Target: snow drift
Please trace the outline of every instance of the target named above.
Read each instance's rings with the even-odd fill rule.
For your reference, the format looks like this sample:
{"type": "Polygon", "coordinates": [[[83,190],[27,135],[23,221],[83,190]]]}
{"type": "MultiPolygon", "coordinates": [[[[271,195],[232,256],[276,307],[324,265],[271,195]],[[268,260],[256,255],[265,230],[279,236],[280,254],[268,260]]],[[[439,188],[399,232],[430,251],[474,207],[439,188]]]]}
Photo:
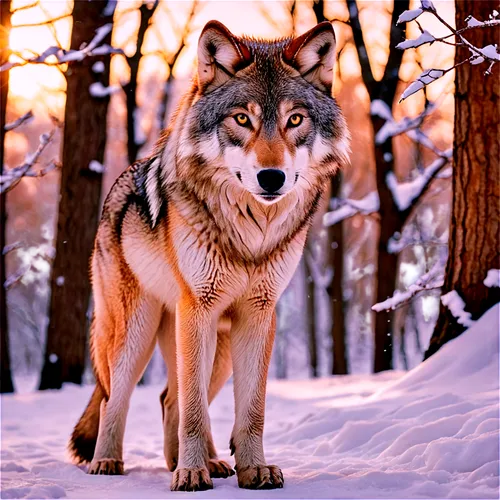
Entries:
{"type": "MultiPolygon", "coordinates": [[[[278,464],[285,470],[285,489],[276,491],[254,492],[238,489],[235,477],[214,481],[215,490],[188,495],[196,498],[499,498],[499,305],[489,311],[464,334],[448,344],[430,359],[408,373],[394,372],[370,376],[351,376],[302,381],[270,382],[268,391],[265,445],[269,462],[278,464]]],[[[67,439],[91,392],[91,387],[66,386],[63,391],[2,396],[2,498],[171,498],[188,496],[169,492],[171,475],[165,468],[162,453],[161,411],[157,400],[162,387],[141,387],[136,390],[132,400],[125,440],[126,475],[121,477],[87,476],[84,468],[69,463],[66,453],[67,439]]],[[[223,458],[230,461],[227,450],[233,415],[232,388],[228,383],[211,408],[214,437],[223,458]]]]}

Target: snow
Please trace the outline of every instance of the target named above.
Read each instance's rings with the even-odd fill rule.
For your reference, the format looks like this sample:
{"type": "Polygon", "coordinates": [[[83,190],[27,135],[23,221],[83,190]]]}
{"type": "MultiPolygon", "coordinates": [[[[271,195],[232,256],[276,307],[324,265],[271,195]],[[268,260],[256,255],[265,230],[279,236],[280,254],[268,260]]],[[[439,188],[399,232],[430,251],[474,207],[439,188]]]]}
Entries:
{"type": "Polygon", "coordinates": [[[378,116],[388,121],[392,121],[393,119],[391,108],[383,101],[379,99],[376,99],[371,102],[370,108],[370,112],[372,116],[378,116]]]}
{"type": "Polygon", "coordinates": [[[98,61],[94,63],[92,67],[92,71],[97,74],[98,73],[103,73],[105,69],[105,66],[103,62],[102,61],[98,61]]]}
{"type": "Polygon", "coordinates": [[[446,294],[441,296],[441,301],[450,311],[452,315],[456,318],[458,323],[466,327],[471,327],[475,322],[471,318],[471,313],[465,311],[466,304],[455,289],[446,294]]]}
{"type": "Polygon", "coordinates": [[[470,15],[465,19],[467,27],[478,27],[483,26],[483,23],[477,20],[474,16],[470,15]]]}
{"type": "Polygon", "coordinates": [[[417,80],[411,83],[402,94],[399,102],[407,98],[422,89],[426,85],[428,85],[436,80],[440,78],[444,75],[446,71],[441,69],[428,69],[421,73],[417,80]]]}
{"type": "Polygon", "coordinates": [[[145,144],[147,140],[147,138],[142,127],[141,122],[140,112],[139,108],[136,108],[133,113],[134,117],[134,142],[136,145],[141,146],[145,144]]]}
{"type": "Polygon", "coordinates": [[[478,50],[484,55],[485,59],[486,58],[500,62],[500,53],[499,53],[497,44],[490,44],[478,50]]]}
{"type": "MultiPolygon", "coordinates": [[[[282,466],[285,476],[284,490],[257,492],[238,489],[235,477],[214,480],[215,490],[189,494],[192,498],[499,498],[499,481],[498,324],[500,308],[497,304],[462,335],[448,343],[429,359],[409,372],[387,372],[376,375],[356,375],[299,381],[271,381],[268,390],[264,446],[269,462],[282,466]]],[[[161,386],[141,386],[133,394],[125,438],[125,477],[87,476],[85,468],[70,464],[66,452],[67,439],[93,388],[66,385],[62,391],[29,392],[2,396],[2,498],[188,498],[185,494],[169,492],[171,473],[166,471],[162,454],[161,412],[158,397],[161,386]]],[[[214,438],[223,459],[232,462],[227,449],[233,419],[232,386],[227,384],[210,409],[214,438]]]]}
{"type": "Polygon", "coordinates": [[[423,9],[421,8],[416,8],[418,9],[408,10],[403,12],[399,17],[397,21],[397,24],[399,24],[412,21],[416,19],[423,13],[423,9]]]}
{"type": "Polygon", "coordinates": [[[91,160],[89,163],[89,169],[94,172],[98,173],[102,173],[106,170],[105,169],[104,165],[96,160],[91,160]]]}
{"type": "Polygon", "coordinates": [[[115,93],[119,91],[120,87],[116,85],[113,85],[106,87],[100,82],[93,82],[89,87],[89,91],[91,96],[98,98],[106,97],[115,93]]]}
{"type": "Polygon", "coordinates": [[[431,0],[421,0],[421,8],[426,11],[430,11],[435,12],[436,10],[436,9],[431,0]]]}
{"type": "Polygon", "coordinates": [[[410,48],[414,48],[418,47],[427,43],[431,44],[436,41],[435,37],[430,33],[428,31],[424,30],[418,38],[414,39],[410,39],[400,43],[395,47],[403,50],[410,48]]]}
{"type": "MultiPolygon", "coordinates": [[[[371,115],[380,117],[386,121],[375,136],[375,144],[382,144],[390,138],[404,133],[414,141],[431,150],[440,156],[442,152],[437,149],[432,141],[420,128],[424,120],[435,108],[435,103],[429,102],[421,113],[414,117],[404,117],[398,122],[395,121],[390,108],[386,103],[380,100],[374,100],[371,105],[370,111],[371,115]]],[[[391,161],[392,157],[389,153],[385,153],[384,160],[391,161]],[[387,160],[385,155],[390,155],[387,160]]]]}
{"type": "Polygon", "coordinates": [[[490,269],[487,274],[487,276],[483,282],[485,286],[490,287],[500,287],[500,269],[490,269]]]}
{"type": "Polygon", "coordinates": [[[106,5],[103,11],[103,16],[111,16],[114,14],[117,2],[117,0],[108,0],[106,5]]]}

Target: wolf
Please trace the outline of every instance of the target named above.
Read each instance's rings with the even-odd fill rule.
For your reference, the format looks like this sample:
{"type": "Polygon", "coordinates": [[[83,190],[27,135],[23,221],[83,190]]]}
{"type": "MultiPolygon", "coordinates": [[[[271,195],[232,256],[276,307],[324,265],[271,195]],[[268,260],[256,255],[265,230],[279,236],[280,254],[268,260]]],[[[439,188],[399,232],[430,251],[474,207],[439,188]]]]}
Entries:
{"type": "Polygon", "coordinates": [[[218,458],[211,434],[208,406],[232,373],[234,382],[235,420],[230,441],[239,487],[253,489],[282,488],[284,483],[282,471],[264,460],[263,441],[266,382],[276,327],[275,305],[299,263],[311,220],[334,172],[348,162],[349,134],[343,116],[332,94],[336,40],[331,24],[325,21],[299,37],[269,41],[235,36],[218,21],[209,21],[199,37],[197,76],[150,158],[136,162],[118,178],[105,201],[90,265],[95,305],[90,342],[97,387],[71,437],[69,448],[77,462],[90,462],[89,474],[123,474],[123,439],[130,397],[158,342],[168,370],[168,383],[160,398],[163,415],[165,460],[172,474],[172,491],[195,491],[213,488],[212,477],[227,477],[235,473],[229,465],[218,458]]]}

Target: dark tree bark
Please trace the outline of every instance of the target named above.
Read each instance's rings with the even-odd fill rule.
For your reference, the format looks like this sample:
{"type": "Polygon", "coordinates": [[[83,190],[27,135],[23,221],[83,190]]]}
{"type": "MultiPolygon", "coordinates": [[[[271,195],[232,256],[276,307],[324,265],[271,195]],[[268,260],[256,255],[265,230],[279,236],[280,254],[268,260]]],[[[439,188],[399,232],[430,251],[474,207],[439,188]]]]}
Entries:
{"type": "MultiPolygon", "coordinates": [[[[332,360],[331,373],[335,375],[346,374],[348,373],[346,357],[345,338],[345,305],[343,299],[344,249],[343,223],[341,222],[330,227],[328,233],[328,250],[329,256],[328,261],[332,266],[334,270],[334,276],[331,284],[327,289],[328,294],[331,302],[331,310],[332,326],[331,330],[332,344],[332,360]]],[[[314,0],[312,6],[313,11],[315,15],[317,23],[328,21],[325,11],[325,0],[314,0]]],[[[340,172],[331,179],[331,196],[336,197],[340,196],[341,182],[342,177],[340,172]]]]}
{"type": "MultiPolygon", "coordinates": [[[[87,331],[87,312],[90,294],[89,263],[99,215],[102,174],[89,168],[91,160],[103,163],[106,141],[106,120],[109,97],[92,97],[89,92],[89,86],[99,79],[105,87],[109,85],[110,55],[101,57],[106,70],[97,76],[91,69],[97,59],[91,58],[70,64],[66,74],[67,88],[62,159],[62,172],[55,258],[51,278],[51,298],[44,365],[41,377],[40,389],[60,388],[64,382],[81,383],[84,369],[87,331]]],[[[71,49],[78,49],[93,38],[96,29],[114,20],[112,15],[105,16],[103,12],[108,2],[99,0],[74,3],[71,49]]],[[[103,42],[111,44],[111,32],[103,42]]]]}
{"type": "MultiPolygon", "coordinates": [[[[7,309],[7,293],[4,285],[6,280],[5,256],[3,250],[6,244],[6,226],[7,222],[6,199],[6,194],[0,194],[0,307],[1,365],[1,376],[0,389],[1,393],[10,393],[14,392],[14,388],[12,380],[9,347],[9,339],[7,309]]],[[[5,136],[6,112],[9,83],[9,71],[0,72],[0,175],[3,175],[5,157],[4,153],[5,143],[5,136]]],[[[1,0],[0,5],[1,28],[0,35],[0,66],[9,60],[10,52],[8,45],[8,39],[10,31],[10,21],[11,15],[10,10],[11,4],[10,0],[1,0]]]]}
{"type": "MultiPolygon", "coordinates": [[[[348,373],[348,369],[346,357],[345,328],[345,306],[343,298],[344,253],[343,222],[330,226],[328,235],[329,253],[329,261],[333,267],[334,273],[331,285],[327,289],[331,301],[332,323],[331,333],[333,349],[331,373],[334,375],[343,375],[348,373]]],[[[342,176],[340,172],[331,180],[331,197],[340,197],[341,183],[342,176]]]]}
{"type": "Polygon", "coordinates": [[[138,76],[140,63],[142,56],[142,48],[146,32],[151,23],[152,17],[158,5],[158,0],[151,4],[147,2],[142,3],[139,9],[140,19],[135,52],[132,56],[126,58],[130,71],[130,81],[122,86],[126,96],[127,122],[127,144],[128,160],[130,165],[134,163],[137,159],[140,148],[144,145],[145,141],[139,138],[136,133],[137,127],[137,119],[136,112],[138,108],[137,101],[138,76]]]}
{"type": "MultiPolygon", "coordinates": [[[[311,376],[315,378],[318,377],[318,360],[316,315],[315,284],[312,271],[306,261],[305,265],[306,275],[307,306],[308,344],[309,356],[311,376]]],[[[307,242],[308,247],[314,243],[310,232],[307,242]]],[[[306,252],[310,252],[311,259],[314,259],[314,253],[307,248],[306,247],[306,252]]]]}
{"type": "MultiPolygon", "coordinates": [[[[462,64],[456,70],[455,84],[456,88],[455,98],[453,192],[452,216],[450,225],[449,254],[442,294],[455,290],[465,302],[467,310],[475,320],[500,300],[500,288],[487,288],[483,282],[489,269],[500,269],[500,229],[499,225],[500,169],[499,163],[500,111],[500,82],[498,68],[494,67],[492,76],[484,76],[484,67],[462,64]]],[[[458,324],[447,308],[441,304],[439,317],[431,339],[429,348],[425,354],[426,359],[447,342],[461,334],[465,328],[458,324]]],[[[496,0],[461,0],[456,2],[456,26],[462,26],[466,17],[471,15],[480,20],[487,20],[489,15],[499,5],[496,0]]],[[[498,29],[472,29],[467,35],[468,40],[477,47],[483,47],[498,40],[498,29]]],[[[458,46],[455,61],[460,62],[471,56],[468,49],[458,46]]]]}

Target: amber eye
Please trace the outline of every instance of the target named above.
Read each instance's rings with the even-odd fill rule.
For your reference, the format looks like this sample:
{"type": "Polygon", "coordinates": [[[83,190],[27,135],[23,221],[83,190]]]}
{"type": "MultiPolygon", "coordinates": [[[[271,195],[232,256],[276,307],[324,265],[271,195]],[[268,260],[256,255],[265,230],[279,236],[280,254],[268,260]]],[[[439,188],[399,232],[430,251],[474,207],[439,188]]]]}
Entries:
{"type": "Polygon", "coordinates": [[[248,126],[250,125],[250,121],[249,117],[246,114],[240,113],[234,117],[237,123],[241,126],[248,126]]]}
{"type": "Polygon", "coordinates": [[[302,122],[304,117],[300,114],[294,114],[290,116],[290,117],[287,124],[288,127],[295,127],[299,126],[302,122]]]}

